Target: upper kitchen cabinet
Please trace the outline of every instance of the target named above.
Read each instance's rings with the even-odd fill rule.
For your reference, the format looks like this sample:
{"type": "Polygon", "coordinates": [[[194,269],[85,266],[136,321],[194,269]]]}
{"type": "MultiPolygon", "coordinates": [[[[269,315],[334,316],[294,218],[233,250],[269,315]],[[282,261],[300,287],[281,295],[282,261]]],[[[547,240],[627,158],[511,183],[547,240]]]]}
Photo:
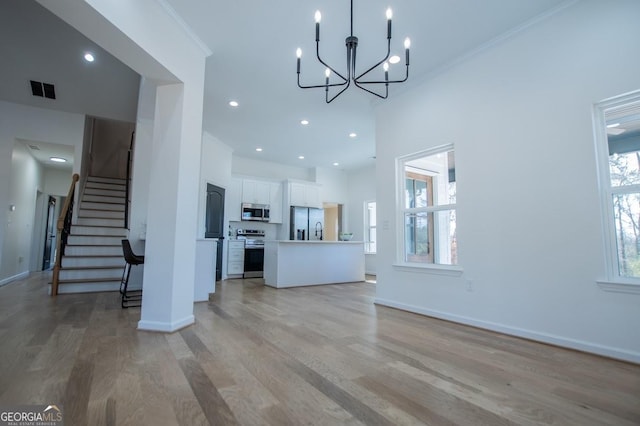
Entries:
{"type": "Polygon", "coordinates": [[[244,179],[242,183],[242,203],[262,204],[266,205],[270,204],[270,182],[252,180],[244,179]]]}
{"type": "Polygon", "coordinates": [[[238,178],[232,178],[231,183],[229,187],[226,192],[226,197],[225,209],[227,213],[228,221],[241,221],[241,208],[242,198],[243,184],[243,180],[238,178]]]}
{"type": "Polygon", "coordinates": [[[322,208],[322,202],[320,192],[320,186],[316,184],[311,183],[289,182],[289,204],[292,206],[322,208]]]}
{"type": "Polygon", "coordinates": [[[282,183],[277,183],[273,182],[275,183],[270,183],[270,189],[269,193],[270,197],[269,203],[270,209],[270,223],[282,223],[283,219],[283,196],[282,183]]]}

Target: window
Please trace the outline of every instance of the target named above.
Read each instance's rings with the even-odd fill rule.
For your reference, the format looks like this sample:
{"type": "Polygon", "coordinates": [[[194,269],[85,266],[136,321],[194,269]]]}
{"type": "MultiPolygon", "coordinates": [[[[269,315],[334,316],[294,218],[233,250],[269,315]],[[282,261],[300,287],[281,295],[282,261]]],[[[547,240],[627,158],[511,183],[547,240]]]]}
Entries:
{"type": "Polygon", "coordinates": [[[399,159],[399,178],[401,194],[399,206],[403,239],[403,247],[398,250],[400,263],[419,265],[457,265],[456,212],[456,192],[455,165],[453,145],[442,147],[399,159]]]}
{"type": "Polygon", "coordinates": [[[625,284],[630,284],[640,290],[640,92],[633,93],[596,104],[594,121],[600,172],[602,205],[607,258],[607,279],[613,283],[623,284],[622,288],[614,288],[622,291],[625,284]]]}
{"type": "Polygon", "coordinates": [[[365,203],[365,253],[376,253],[376,201],[370,201],[365,203]]]}

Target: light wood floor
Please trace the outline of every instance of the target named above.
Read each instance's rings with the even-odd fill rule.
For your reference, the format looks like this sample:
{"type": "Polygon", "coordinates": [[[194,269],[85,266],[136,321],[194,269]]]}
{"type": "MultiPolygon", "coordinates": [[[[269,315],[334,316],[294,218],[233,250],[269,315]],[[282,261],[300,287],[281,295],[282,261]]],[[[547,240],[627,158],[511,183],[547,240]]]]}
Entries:
{"type": "Polygon", "coordinates": [[[196,324],[172,335],[136,331],[140,308],[121,310],[116,293],[66,295],[53,299],[46,295],[47,274],[36,274],[27,279],[0,288],[0,407],[12,404],[63,404],[66,425],[198,425],[202,424],[285,425],[319,424],[420,425],[640,425],[640,366],[531,342],[374,305],[375,284],[363,283],[278,290],[262,286],[260,279],[220,282],[212,302],[195,305],[196,324]]]}

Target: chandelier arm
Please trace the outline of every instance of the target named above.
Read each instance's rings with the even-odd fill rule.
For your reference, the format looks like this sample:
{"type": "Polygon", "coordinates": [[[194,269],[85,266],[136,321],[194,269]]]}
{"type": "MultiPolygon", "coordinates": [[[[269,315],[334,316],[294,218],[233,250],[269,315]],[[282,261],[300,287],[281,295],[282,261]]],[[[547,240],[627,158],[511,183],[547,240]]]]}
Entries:
{"type": "Polygon", "coordinates": [[[319,42],[317,42],[316,45],[317,46],[316,51],[316,55],[319,62],[327,68],[329,69],[335,74],[339,77],[345,82],[349,80],[350,79],[346,78],[341,74],[322,60],[319,54],[319,42]]]}
{"type": "Polygon", "coordinates": [[[348,89],[350,85],[350,80],[349,83],[346,84],[346,86],[330,99],[328,97],[328,88],[327,88],[325,96],[325,99],[327,104],[331,102],[335,99],[346,90],[348,89]]]}
{"type": "Polygon", "coordinates": [[[390,54],[390,44],[391,40],[389,38],[388,40],[388,48],[386,56],[384,58],[374,65],[367,70],[356,77],[354,77],[354,81],[357,81],[364,76],[377,67],[384,63],[389,58],[390,54]]]}
{"type": "Polygon", "coordinates": [[[388,95],[388,85],[385,86],[385,94],[384,96],[379,94],[360,85],[360,83],[359,83],[354,80],[354,84],[359,88],[382,99],[387,99],[388,95]]]}
{"type": "Polygon", "coordinates": [[[387,83],[389,84],[402,83],[406,81],[407,81],[409,74],[409,66],[407,66],[406,69],[406,75],[404,79],[400,80],[396,80],[384,81],[385,80],[377,81],[356,81],[358,87],[363,84],[383,84],[387,83]]]}
{"type": "Polygon", "coordinates": [[[300,75],[298,72],[298,77],[297,81],[298,83],[298,87],[305,89],[314,88],[336,87],[347,85],[347,81],[345,81],[341,83],[333,83],[328,85],[324,84],[320,85],[312,85],[306,86],[308,85],[302,85],[300,82],[300,75]]]}

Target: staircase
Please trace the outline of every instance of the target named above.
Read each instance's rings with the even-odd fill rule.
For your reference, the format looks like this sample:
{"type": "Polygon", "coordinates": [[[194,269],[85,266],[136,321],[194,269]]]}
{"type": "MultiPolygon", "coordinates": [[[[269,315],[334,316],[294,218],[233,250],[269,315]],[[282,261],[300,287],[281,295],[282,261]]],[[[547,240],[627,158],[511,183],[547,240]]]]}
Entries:
{"type": "Polygon", "coordinates": [[[60,270],[58,294],[69,293],[118,291],[125,263],[123,256],[121,240],[128,237],[125,227],[126,180],[88,176],[79,206],[77,223],[72,224],[60,270]]]}

